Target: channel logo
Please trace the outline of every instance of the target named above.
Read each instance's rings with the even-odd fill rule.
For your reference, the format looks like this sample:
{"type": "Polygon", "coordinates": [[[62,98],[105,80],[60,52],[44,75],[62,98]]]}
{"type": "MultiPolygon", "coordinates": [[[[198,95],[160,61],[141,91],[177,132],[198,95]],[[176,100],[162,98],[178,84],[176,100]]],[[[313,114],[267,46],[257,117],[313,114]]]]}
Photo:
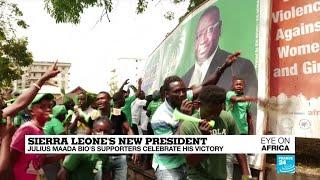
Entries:
{"type": "Polygon", "coordinates": [[[277,174],[294,174],[295,172],[295,155],[277,155],[276,158],[276,168],[277,174]]]}

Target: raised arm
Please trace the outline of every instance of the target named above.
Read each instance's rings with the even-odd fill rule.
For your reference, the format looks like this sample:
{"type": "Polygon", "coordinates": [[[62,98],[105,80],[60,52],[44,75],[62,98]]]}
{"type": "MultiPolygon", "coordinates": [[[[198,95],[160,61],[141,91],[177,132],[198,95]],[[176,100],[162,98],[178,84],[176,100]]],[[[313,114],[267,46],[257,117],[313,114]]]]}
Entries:
{"type": "Polygon", "coordinates": [[[139,95],[141,91],[142,79],[143,78],[139,78],[138,81],[138,86],[136,94],[135,92],[136,97],[138,97],[138,95],[139,95]]]}
{"type": "Polygon", "coordinates": [[[25,92],[19,96],[13,104],[3,109],[3,117],[12,116],[13,116],[30,104],[34,98],[37,94],[41,87],[45,82],[51,78],[55,77],[60,71],[56,68],[57,60],[52,67],[35,83],[31,85],[31,87],[25,92]]]}
{"type": "Polygon", "coordinates": [[[133,90],[135,94],[136,94],[138,90],[137,89],[135,86],[131,85],[129,86],[130,88],[129,87],[128,89],[128,93],[131,93],[129,92],[131,87],[132,91],[133,90]]]}
{"type": "Polygon", "coordinates": [[[6,119],[6,125],[2,126],[0,126],[0,139],[1,144],[0,149],[0,173],[1,177],[3,172],[4,173],[8,168],[9,167],[8,164],[10,164],[10,145],[12,137],[13,134],[15,130],[13,124],[12,125],[9,115],[6,119]]]}
{"type": "Polygon", "coordinates": [[[212,85],[216,85],[218,82],[221,76],[226,69],[231,66],[234,61],[240,56],[240,52],[237,52],[233,54],[228,56],[224,64],[220,67],[219,67],[217,71],[216,71],[208,77],[209,78],[205,81],[199,86],[197,86],[192,89],[193,93],[194,100],[197,96],[198,96],[203,86],[212,85]]]}
{"type": "Polygon", "coordinates": [[[122,90],[123,89],[125,85],[129,84],[129,79],[126,79],[123,83],[118,91],[118,92],[122,90]]]}
{"type": "Polygon", "coordinates": [[[230,99],[232,103],[243,102],[257,102],[258,100],[259,99],[249,96],[232,96],[230,99]]]}

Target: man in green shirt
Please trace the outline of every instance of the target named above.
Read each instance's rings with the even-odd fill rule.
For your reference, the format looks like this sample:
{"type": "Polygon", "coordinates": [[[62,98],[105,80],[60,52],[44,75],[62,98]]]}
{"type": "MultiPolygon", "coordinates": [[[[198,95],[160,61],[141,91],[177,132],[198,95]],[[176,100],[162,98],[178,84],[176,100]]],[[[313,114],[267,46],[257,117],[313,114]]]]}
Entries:
{"type": "Polygon", "coordinates": [[[138,94],[140,94],[141,88],[142,80],[141,77],[138,81],[138,89],[137,89],[132,85],[129,86],[135,91],[135,95],[131,96],[129,96],[130,92],[130,90],[128,87],[128,91],[124,91],[123,89],[125,85],[129,84],[129,79],[126,79],[124,83],[122,85],[119,90],[119,92],[121,92],[125,98],[125,103],[123,107],[121,108],[122,112],[126,115],[128,123],[132,128],[132,120],[131,105],[135,100],[136,99],[138,94]]]}
{"type": "Polygon", "coordinates": [[[131,127],[132,125],[132,120],[131,109],[131,105],[132,103],[136,98],[135,94],[134,96],[132,96],[125,98],[125,105],[120,109],[123,111],[127,118],[128,122],[130,125],[131,127]]]}
{"type": "MultiPolygon", "coordinates": [[[[63,180],[85,180],[102,179],[102,178],[106,180],[110,179],[109,164],[110,166],[109,160],[109,156],[102,154],[70,154],[64,159],[63,166],[60,170],[58,174],[58,179],[63,180]]],[[[109,135],[111,131],[111,125],[110,121],[106,118],[101,118],[94,121],[93,128],[93,135],[109,135]]]]}
{"type": "Polygon", "coordinates": [[[252,135],[253,133],[253,123],[251,113],[250,114],[251,101],[257,101],[257,98],[246,96],[244,94],[245,81],[242,79],[237,77],[233,79],[232,86],[233,91],[228,91],[227,95],[226,96],[226,102],[227,110],[231,112],[233,117],[235,120],[240,131],[240,134],[248,134],[252,135]]]}
{"type": "Polygon", "coordinates": [[[65,134],[64,128],[62,123],[64,120],[67,113],[67,111],[64,105],[57,105],[52,108],[52,116],[50,120],[51,121],[46,122],[46,123],[43,129],[45,134],[48,135],[58,135],[65,134]]]}
{"type": "MultiPolygon", "coordinates": [[[[195,123],[187,121],[183,121],[179,128],[179,134],[184,135],[233,135],[238,134],[238,129],[230,113],[223,111],[226,94],[225,90],[217,86],[213,85],[209,85],[202,88],[199,95],[200,111],[193,115],[204,120],[199,123],[195,123]],[[208,124],[209,120],[214,120],[215,124],[214,129],[208,124]]],[[[227,175],[226,168],[226,154],[219,154],[201,155],[191,154],[187,155],[188,169],[188,179],[193,180],[207,180],[226,179],[227,175]]],[[[243,154],[236,155],[242,170],[243,177],[248,177],[249,175],[248,167],[246,161],[246,156],[243,154]]]]}
{"type": "MultiPolygon", "coordinates": [[[[230,111],[238,126],[240,131],[240,134],[245,135],[249,134],[250,135],[254,134],[253,129],[253,123],[252,116],[250,111],[251,107],[251,102],[256,102],[259,100],[258,99],[250,96],[244,95],[245,80],[241,78],[237,77],[234,77],[232,84],[232,91],[228,91],[226,97],[226,102],[227,110],[230,111]]],[[[233,171],[233,159],[234,159],[232,155],[228,155],[227,158],[228,177],[232,177],[233,171]]]]}

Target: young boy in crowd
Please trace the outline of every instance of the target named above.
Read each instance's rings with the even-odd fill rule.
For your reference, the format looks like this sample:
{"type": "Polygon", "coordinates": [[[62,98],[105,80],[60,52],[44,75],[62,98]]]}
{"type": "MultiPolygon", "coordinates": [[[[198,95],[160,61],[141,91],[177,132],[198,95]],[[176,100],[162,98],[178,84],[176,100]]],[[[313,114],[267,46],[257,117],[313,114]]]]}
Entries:
{"type": "MultiPolygon", "coordinates": [[[[104,154],[70,154],[64,159],[63,166],[60,170],[58,174],[58,179],[63,180],[89,180],[100,179],[107,180],[111,179],[109,169],[109,156],[104,154]]],[[[111,125],[110,121],[106,118],[100,118],[95,120],[93,126],[93,130],[92,135],[111,135],[111,125]]]]}
{"type": "Polygon", "coordinates": [[[228,91],[226,97],[226,102],[227,110],[231,112],[233,117],[235,120],[240,131],[240,134],[247,134],[252,135],[253,133],[253,126],[252,117],[250,111],[251,103],[252,101],[256,101],[257,99],[250,96],[248,96],[244,95],[245,80],[241,79],[241,78],[236,77],[233,79],[232,86],[232,91],[228,91]]]}
{"type": "MultiPolygon", "coordinates": [[[[251,106],[251,102],[256,102],[258,98],[256,98],[249,96],[244,95],[245,80],[241,78],[237,77],[234,77],[232,84],[232,91],[228,91],[226,97],[226,102],[227,110],[230,111],[240,131],[241,136],[242,135],[253,135],[253,123],[252,116],[250,112],[251,106]]],[[[228,179],[232,179],[233,173],[233,162],[234,156],[232,155],[228,155],[227,157],[227,161],[228,179]]]]}

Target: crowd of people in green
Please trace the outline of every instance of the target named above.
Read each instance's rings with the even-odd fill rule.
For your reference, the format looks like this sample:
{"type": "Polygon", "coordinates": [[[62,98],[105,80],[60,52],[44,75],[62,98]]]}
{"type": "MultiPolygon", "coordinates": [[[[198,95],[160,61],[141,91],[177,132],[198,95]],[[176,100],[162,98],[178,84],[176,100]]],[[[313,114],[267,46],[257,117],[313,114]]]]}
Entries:
{"type": "MultiPolygon", "coordinates": [[[[135,154],[131,155],[123,154],[61,154],[57,155],[25,154],[25,135],[75,135],[79,134],[86,135],[201,135],[220,135],[253,134],[253,125],[250,113],[250,104],[258,99],[244,95],[245,79],[234,77],[231,91],[226,92],[226,90],[216,85],[224,71],[236,60],[240,53],[236,53],[227,57],[224,64],[213,73],[200,85],[187,88],[181,78],[177,76],[170,76],[165,79],[161,88],[146,96],[141,87],[143,81],[139,78],[137,88],[131,84],[128,89],[124,90],[124,86],[129,84],[127,79],[118,91],[111,96],[108,92],[102,91],[97,94],[93,102],[89,103],[86,92],[81,92],[73,98],[64,95],[62,104],[56,103],[55,97],[51,94],[37,94],[45,82],[59,73],[55,65],[27,90],[15,99],[6,102],[2,100],[0,117],[1,121],[0,177],[5,179],[24,180],[34,180],[40,177],[39,169],[44,172],[46,179],[113,179],[122,180],[127,179],[128,160],[145,170],[153,168],[156,179],[162,180],[172,179],[176,180],[189,179],[232,179],[233,155],[217,154],[200,155],[196,154],[161,154],[147,155],[135,154]],[[173,113],[175,109],[185,114],[201,119],[200,123],[173,120],[173,113]],[[210,126],[209,121],[215,121],[214,127],[210,126]]],[[[243,179],[249,179],[251,176],[246,154],[236,154],[235,156],[240,165],[243,179]]]]}

